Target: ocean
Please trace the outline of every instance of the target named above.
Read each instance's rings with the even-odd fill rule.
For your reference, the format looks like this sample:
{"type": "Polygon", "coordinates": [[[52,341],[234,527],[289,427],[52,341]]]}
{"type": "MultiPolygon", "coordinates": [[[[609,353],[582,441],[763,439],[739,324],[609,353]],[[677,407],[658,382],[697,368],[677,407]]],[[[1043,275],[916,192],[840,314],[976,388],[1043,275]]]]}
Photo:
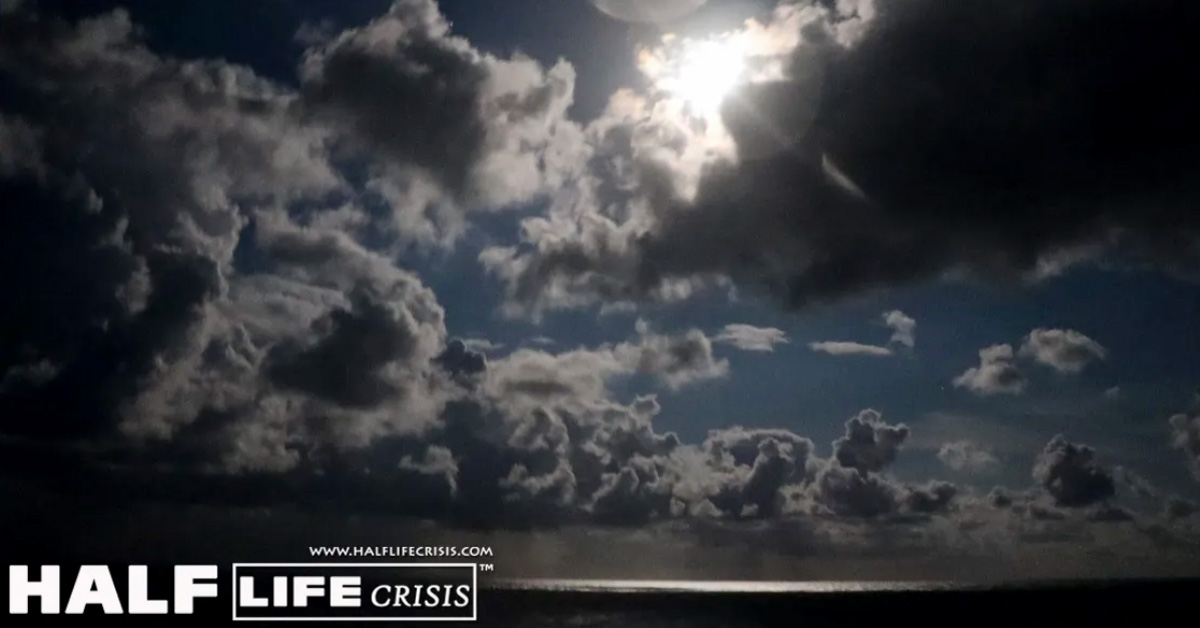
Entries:
{"type": "Polygon", "coordinates": [[[480,625],[510,628],[683,628],[786,627],[790,628],[861,627],[885,622],[902,626],[951,626],[958,627],[1048,625],[1052,622],[1068,625],[1131,625],[1171,611],[1192,615],[1200,592],[1200,580],[1062,581],[973,586],[942,582],[741,582],[524,580],[493,582],[480,594],[480,625]]]}

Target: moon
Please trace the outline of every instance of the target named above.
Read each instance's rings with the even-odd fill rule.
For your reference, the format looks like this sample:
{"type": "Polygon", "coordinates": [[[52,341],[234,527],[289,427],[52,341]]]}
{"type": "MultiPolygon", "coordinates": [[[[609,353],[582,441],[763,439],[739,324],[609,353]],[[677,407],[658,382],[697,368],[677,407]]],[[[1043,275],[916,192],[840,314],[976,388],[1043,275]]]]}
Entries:
{"type": "Polygon", "coordinates": [[[627,22],[646,23],[656,23],[669,22],[683,17],[699,9],[707,4],[708,0],[589,0],[597,9],[613,18],[627,22]]]}

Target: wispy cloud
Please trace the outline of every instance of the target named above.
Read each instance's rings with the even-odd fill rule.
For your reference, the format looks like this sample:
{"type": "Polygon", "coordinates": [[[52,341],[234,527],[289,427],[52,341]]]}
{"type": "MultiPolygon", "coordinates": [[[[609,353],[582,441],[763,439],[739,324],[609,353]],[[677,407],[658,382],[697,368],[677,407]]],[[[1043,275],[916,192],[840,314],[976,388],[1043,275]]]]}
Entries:
{"type": "Polygon", "coordinates": [[[999,461],[990,450],[972,441],[965,440],[944,443],[939,449],[937,455],[938,459],[954,471],[978,473],[994,470],[998,465],[999,461]]]}
{"type": "Polygon", "coordinates": [[[785,331],[775,328],[766,328],[743,324],[731,324],[724,327],[722,331],[712,339],[716,342],[729,345],[745,351],[766,352],[773,352],[775,345],[790,343],[785,331]]]}
{"type": "Polygon", "coordinates": [[[892,350],[886,347],[846,341],[811,342],[809,346],[813,351],[839,356],[855,355],[860,356],[887,357],[893,355],[892,350]]]}

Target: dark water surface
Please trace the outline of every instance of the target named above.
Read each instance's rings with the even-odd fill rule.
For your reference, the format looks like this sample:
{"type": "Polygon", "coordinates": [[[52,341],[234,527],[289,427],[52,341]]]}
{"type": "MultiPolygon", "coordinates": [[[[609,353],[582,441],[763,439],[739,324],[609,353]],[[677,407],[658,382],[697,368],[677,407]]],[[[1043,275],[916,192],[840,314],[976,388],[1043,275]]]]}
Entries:
{"type": "Polygon", "coordinates": [[[992,586],[967,586],[944,583],[622,583],[545,581],[503,583],[481,593],[479,625],[514,627],[610,627],[635,628],[773,626],[785,627],[866,626],[879,622],[915,627],[954,626],[958,627],[1044,625],[1063,622],[1067,625],[1127,625],[1173,611],[1191,615],[1200,596],[1200,580],[1142,581],[1110,582],[1061,582],[992,586]]]}

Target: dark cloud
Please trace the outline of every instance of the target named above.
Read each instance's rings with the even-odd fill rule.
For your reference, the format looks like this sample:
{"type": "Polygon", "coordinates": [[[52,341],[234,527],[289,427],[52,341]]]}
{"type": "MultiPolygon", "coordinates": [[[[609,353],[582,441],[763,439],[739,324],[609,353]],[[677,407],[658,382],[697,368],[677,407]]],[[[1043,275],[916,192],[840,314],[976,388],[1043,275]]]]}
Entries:
{"type": "Polygon", "coordinates": [[[1165,4],[1152,9],[1118,0],[1088,2],[984,0],[952,2],[878,2],[877,11],[859,15],[862,28],[849,38],[837,13],[801,6],[777,13],[778,21],[803,33],[790,67],[792,79],[749,88],[725,116],[742,144],[754,134],[800,139],[792,150],[737,164],[711,159],[694,196],[686,190],[695,180],[674,176],[675,194],[661,194],[660,177],[642,181],[640,198],[650,205],[628,220],[596,208],[576,223],[575,237],[561,224],[527,233],[531,249],[487,260],[514,287],[510,298],[548,308],[586,303],[588,296],[659,299],[665,286],[724,277],[768,288],[793,307],[880,287],[964,272],[1005,281],[1045,274],[1088,251],[1111,247],[1175,267],[1195,268],[1197,177],[1195,97],[1179,87],[1196,80],[1196,68],[1178,61],[1196,56],[1197,43],[1184,25],[1196,21],[1198,8],[1165,4]],[[819,93],[816,116],[798,114],[809,109],[819,93]]]}
{"type": "Polygon", "coordinates": [[[845,422],[845,435],[833,441],[831,459],[815,462],[814,480],[796,497],[801,501],[794,508],[800,511],[844,517],[872,519],[917,515],[945,514],[951,508],[960,488],[947,482],[934,481],[921,485],[908,485],[883,474],[894,462],[911,432],[908,426],[887,424],[878,412],[867,408],[845,422]]]}
{"type": "Polygon", "coordinates": [[[1003,487],[995,487],[987,494],[986,501],[996,508],[1007,508],[1013,505],[1014,501],[1014,497],[1009,490],[1003,487]]]}
{"type": "MultiPolygon", "coordinates": [[[[588,524],[716,530],[775,531],[770,541],[809,554],[848,546],[868,553],[993,542],[1007,527],[1051,536],[1089,516],[1096,524],[1145,516],[1112,502],[1114,481],[1088,448],[1055,439],[1038,458],[1035,491],[995,493],[988,504],[968,488],[936,480],[911,484],[890,475],[911,433],[870,409],[850,418],[824,458],[811,439],[789,430],[728,427],[690,444],[656,426],[657,396],[632,393],[630,383],[676,391],[728,376],[730,365],[714,354],[713,342],[762,353],[787,340],[779,329],[730,325],[713,337],[697,329],[661,333],[641,324],[629,340],[555,352],[527,347],[508,352],[449,337],[438,296],[395,260],[408,240],[449,240],[468,211],[512,205],[560,188],[548,215],[525,223],[528,250],[489,250],[483,258],[510,283],[512,299],[528,309],[584,304],[597,294],[612,308],[644,298],[680,299],[728,277],[757,277],[794,303],[957,268],[1024,270],[1043,252],[1085,237],[1064,237],[1062,216],[1051,212],[1042,232],[1025,223],[1049,207],[1072,213],[1073,187],[1117,162],[1131,169],[1124,189],[1114,180],[1104,219],[1149,239],[1121,202],[1155,183],[1166,208],[1189,153],[1153,178],[1137,155],[1102,146],[1091,162],[1063,164],[1061,186],[1037,177],[1048,164],[1013,163],[1015,153],[1042,161],[1062,154],[989,145],[1002,134],[1028,149],[1030,140],[1003,100],[993,129],[971,107],[953,108],[977,93],[956,73],[924,69],[949,110],[896,97],[895,111],[879,113],[872,98],[910,93],[888,69],[959,49],[900,9],[863,42],[819,8],[780,10],[829,59],[831,91],[809,148],[726,165],[698,143],[703,132],[626,93],[583,133],[564,119],[575,79],[571,67],[489,55],[455,37],[429,0],[401,0],[368,25],[310,38],[296,89],[264,80],[247,68],[219,61],[185,61],[154,53],[122,10],[72,25],[20,10],[0,17],[0,70],[7,95],[0,121],[0,232],[22,245],[0,247],[0,433],[0,488],[32,504],[25,482],[63,493],[66,503],[120,508],[143,501],[398,515],[487,528],[588,524]],[[982,132],[961,163],[942,164],[946,146],[968,130],[982,132]],[[898,166],[910,189],[882,169],[884,151],[894,163],[897,145],[911,151],[912,161],[898,166]],[[374,194],[393,206],[382,226],[360,202],[374,194]],[[996,147],[995,179],[967,168],[996,147]],[[1028,197],[1012,198],[1010,182],[1027,183],[1028,197]],[[354,177],[338,169],[349,156],[354,177]]],[[[1013,358],[982,356],[972,389],[1013,387],[1015,379],[983,370],[1013,358]]],[[[884,314],[895,346],[913,347],[914,320],[897,311],[884,314]]],[[[788,100],[813,94],[785,81],[769,87],[783,110],[806,116],[788,100]]],[[[987,32],[979,52],[985,65],[1006,41],[987,32]]],[[[1161,53],[1161,43],[1116,42],[1119,52],[1161,53]]],[[[1146,92],[1162,117],[1145,119],[1148,134],[1176,113],[1146,92]]],[[[1023,24],[1057,23],[1055,12],[1037,8],[1023,24]]],[[[1026,37],[1053,49],[1059,42],[1032,26],[1026,37]]],[[[1090,69],[1060,91],[1088,90],[1090,69]]],[[[980,27],[968,19],[957,30],[967,43],[980,27]]],[[[926,19],[942,21],[959,10],[938,6],[926,19]]],[[[1137,138],[1117,136],[1118,148],[1138,149],[1137,138]]],[[[1183,522],[1187,508],[1172,502],[1167,511],[1183,522]]],[[[1189,434],[1187,418],[1171,420],[1177,434],[1189,434]]],[[[1050,119],[1063,93],[1048,93],[1050,119]]],[[[962,446],[963,466],[979,456],[962,446]]],[[[1001,19],[1001,34],[1021,30],[1001,19]]]]}
{"type": "Polygon", "coordinates": [[[895,460],[901,447],[911,434],[909,428],[904,425],[890,425],[883,422],[880,414],[872,410],[865,410],[846,422],[846,435],[833,442],[833,455],[841,466],[863,472],[878,472],[891,465],[895,460]]]}
{"type": "Polygon", "coordinates": [[[914,487],[910,488],[904,498],[906,507],[913,512],[922,513],[934,513],[946,510],[959,491],[958,487],[949,482],[935,481],[923,486],[914,487]]]}
{"type": "Polygon", "coordinates": [[[1116,523],[1132,521],[1136,519],[1135,515],[1127,509],[1116,506],[1107,506],[1096,509],[1088,515],[1090,520],[1102,523],[1116,523]]]}
{"type": "Polygon", "coordinates": [[[857,517],[875,517],[892,514],[896,511],[899,497],[896,487],[878,476],[831,464],[818,478],[816,488],[819,502],[835,515],[857,517]]]}
{"type": "Polygon", "coordinates": [[[448,343],[446,349],[437,359],[438,364],[452,375],[458,377],[469,377],[483,373],[487,368],[486,355],[470,350],[462,340],[456,339],[448,343]]]}
{"type": "MultiPolygon", "coordinates": [[[[142,32],[122,9],[73,24],[33,12],[17,12],[0,19],[0,71],[13,98],[0,119],[0,173],[6,197],[21,209],[5,213],[4,228],[24,245],[7,248],[1,287],[22,301],[2,310],[0,360],[6,432],[72,439],[80,436],[167,440],[167,448],[226,471],[288,469],[381,439],[432,425],[455,394],[454,376],[484,368],[447,348],[443,309],[417,277],[397,267],[388,248],[398,241],[440,239],[447,234],[416,220],[436,196],[495,205],[529,198],[575,161],[572,126],[562,118],[571,99],[573,72],[567,63],[548,71],[530,59],[486,56],[452,35],[433,1],[402,0],[375,22],[321,39],[304,57],[298,92],[223,61],[187,61],[159,55],[145,47],[142,32]],[[400,204],[387,224],[405,233],[372,232],[378,252],[358,240],[368,213],[345,200],[365,191],[379,193],[400,204]],[[335,165],[348,145],[370,173],[395,173],[386,180],[404,189],[354,189],[335,165]],[[394,115],[403,95],[426,112],[394,115]]],[[[641,368],[679,384],[719,373],[703,336],[677,342],[656,336],[621,357],[626,370],[641,368]]],[[[420,474],[431,467],[418,451],[406,469],[420,474]]]]}
{"type": "Polygon", "coordinates": [[[706,496],[719,510],[733,517],[751,516],[760,518],[773,516],[792,508],[787,503],[786,486],[800,487],[812,480],[815,448],[811,440],[785,430],[752,430],[736,427],[731,429],[712,431],[701,447],[707,457],[706,469],[693,469],[692,473],[703,472],[711,476],[700,484],[710,485],[710,491],[706,496]]]}
{"type": "Polygon", "coordinates": [[[5,275],[10,293],[27,301],[4,308],[3,337],[23,337],[20,350],[5,348],[0,369],[24,368],[26,363],[46,361],[56,366],[56,376],[37,391],[23,391],[14,405],[56,420],[38,422],[14,413],[13,430],[35,429],[65,438],[106,432],[118,424],[132,432],[169,430],[163,406],[198,362],[224,359],[216,348],[236,333],[212,308],[227,295],[230,262],[246,218],[242,211],[335,189],[341,181],[324,160],[321,135],[290,124],[284,95],[245,68],[217,62],[184,62],[155,55],[140,44],[140,34],[123,11],[71,25],[25,12],[0,19],[0,67],[15,95],[13,116],[4,118],[5,142],[23,141],[32,149],[11,157],[3,184],[16,209],[5,213],[6,233],[24,243],[8,249],[5,275]]]}
{"type": "Polygon", "coordinates": [[[332,126],[348,144],[381,166],[370,186],[394,206],[400,228],[409,228],[425,211],[438,218],[434,228],[451,232],[462,227],[461,220],[443,206],[448,203],[467,209],[491,209],[529,200],[568,174],[583,150],[578,131],[564,116],[573,99],[575,73],[570,63],[562,62],[548,70],[528,58],[501,59],[475,50],[468,41],[454,35],[434,0],[396,0],[386,14],[361,27],[346,30],[309,48],[300,67],[302,115],[332,126]],[[423,187],[422,177],[430,177],[446,198],[423,187]]]}
{"type": "Polygon", "coordinates": [[[1176,496],[1168,499],[1165,505],[1165,513],[1168,517],[1173,519],[1190,517],[1192,515],[1200,511],[1200,507],[1194,502],[1176,496]]]}
{"type": "Polygon", "coordinates": [[[1098,503],[1115,495],[1115,484],[1111,472],[1098,465],[1095,459],[1095,451],[1089,446],[1070,443],[1060,435],[1052,439],[1038,456],[1033,471],[1033,479],[1053,497],[1057,505],[1068,507],[1081,507],[1098,503]]]}
{"type": "Polygon", "coordinates": [[[400,394],[384,370],[412,363],[421,343],[419,338],[420,328],[410,312],[380,300],[364,290],[350,295],[351,309],[334,311],[314,323],[308,347],[295,342],[278,344],[268,353],[264,367],[267,377],[280,388],[295,390],[348,407],[375,407],[392,395],[400,394]]]}
{"type": "Polygon", "coordinates": [[[1187,459],[1187,463],[1194,477],[1200,480],[1200,416],[1190,416],[1183,414],[1170,417],[1169,422],[1171,433],[1171,447],[1184,453],[1187,459]]]}

